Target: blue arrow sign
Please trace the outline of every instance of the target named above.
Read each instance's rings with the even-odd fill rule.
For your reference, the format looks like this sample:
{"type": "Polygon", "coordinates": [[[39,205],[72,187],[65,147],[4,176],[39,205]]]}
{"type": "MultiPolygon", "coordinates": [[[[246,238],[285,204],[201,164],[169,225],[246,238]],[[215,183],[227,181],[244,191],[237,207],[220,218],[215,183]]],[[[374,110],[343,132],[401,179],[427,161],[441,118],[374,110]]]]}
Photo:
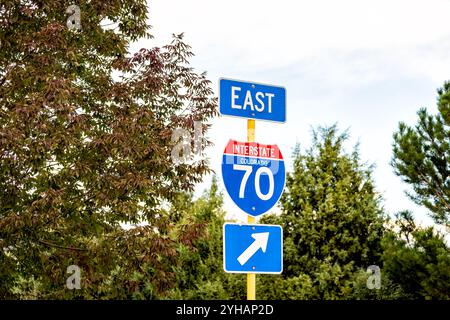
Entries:
{"type": "Polygon", "coordinates": [[[219,79],[219,98],[220,114],[224,115],[278,122],[286,122],[286,89],[283,87],[261,84],[250,82],[225,79],[219,79]]]}
{"type": "Polygon", "coordinates": [[[223,229],[223,237],[224,253],[223,257],[224,261],[224,270],[228,273],[255,273],[278,274],[282,273],[282,230],[281,226],[275,225],[251,224],[237,224],[225,223],[223,229]]]}
{"type": "Polygon", "coordinates": [[[269,211],[278,201],[281,196],[284,189],[286,172],[283,158],[279,149],[276,145],[266,145],[253,142],[241,142],[230,140],[225,149],[222,164],[222,175],[225,187],[232,200],[243,211],[252,216],[259,216],[269,211]]]}

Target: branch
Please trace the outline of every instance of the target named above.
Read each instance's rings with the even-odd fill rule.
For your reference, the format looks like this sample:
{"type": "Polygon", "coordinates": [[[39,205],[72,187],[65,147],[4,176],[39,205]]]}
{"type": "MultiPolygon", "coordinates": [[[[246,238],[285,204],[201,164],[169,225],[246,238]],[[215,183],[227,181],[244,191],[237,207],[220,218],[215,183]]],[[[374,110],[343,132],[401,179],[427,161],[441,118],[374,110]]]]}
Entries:
{"type": "Polygon", "coordinates": [[[443,203],[445,207],[449,210],[450,210],[450,204],[445,200],[443,192],[439,186],[436,186],[430,182],[428,180],[425,175],[419,172],[419,175],[422,179],[429,187],[433,189],[438,197],[443,203]]]}
{"type": "Polygon", "coordinates": [[[41,243],[48,246],[57,248],[70,250],[79,251],[88,251],[87,249],[72,247],[74,246],[68,247],[59,245],[43,240],[37,240],[41,243]]]}

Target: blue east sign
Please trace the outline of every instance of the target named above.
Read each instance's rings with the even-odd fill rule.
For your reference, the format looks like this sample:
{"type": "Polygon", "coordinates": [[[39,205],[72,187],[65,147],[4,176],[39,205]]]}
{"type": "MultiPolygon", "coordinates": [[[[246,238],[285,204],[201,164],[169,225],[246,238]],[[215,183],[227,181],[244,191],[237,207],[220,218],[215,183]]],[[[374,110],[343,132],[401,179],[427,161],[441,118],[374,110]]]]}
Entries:
{"type": "Polygon", "coordinates": [[[226,79],[219,79],[219,97],[220,113],[223,115],[241,117],[245,118],[278,122],[286,122],[286,90],[284,87],[241,81],[226,79]]]}

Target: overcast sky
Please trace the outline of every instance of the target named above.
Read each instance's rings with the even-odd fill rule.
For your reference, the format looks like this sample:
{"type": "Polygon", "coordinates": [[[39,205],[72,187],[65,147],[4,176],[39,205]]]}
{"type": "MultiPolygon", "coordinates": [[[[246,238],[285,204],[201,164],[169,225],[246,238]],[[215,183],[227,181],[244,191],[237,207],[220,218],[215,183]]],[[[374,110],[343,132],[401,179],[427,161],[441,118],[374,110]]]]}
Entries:
{"type": "MultiPolygon", "coordinates": [[[[169,42],[172,33],[185,33],[185,41],[192,46],[195,56],[191,64],[198,72],[207,71],[217,93],[218,79],[222,77],[284,86],[287,91],[287,121],[284,125],[256,121],[256,142],[268,144],[278,144],[290,169],[292,149],[297,142],[305,149],[310,145],[312,127],[337,123],[341,130],[349,129],[351,137],[346,150],[351,151],[352,145],[359,141],[362,160],[376,164],[374,175],[377,188],[384,198],[384,206],[390,214],[403,209],[413,210],[417,219],[426,224],[432,223],[424,209],[413,204],[403,193],[409,187],[395,176],[389,164],[392,154],[392,134],[397,129],[399,120],[414,125],[419,107],[427,107],[430,112],[436,113],[436,90],[446,80],[450,80],[450,0],[339,0],[290,1],[242,0],[213,1],[209,0],[149,0],[150,21],[155,39],[138,43],[137,47],[161,46],[169,42]]],[[[223,149],[229,139],[246,141],[246,120],[220,116],[215,121],[209,136],[216,145],[208,151],[213,169],[219,174],[223,149]]],[[[226,195],[226,208],[230,215],[245,222],[247,218],[226,195]]],[[[209,177],[205,183],[198,186],[197,195],[211,182],[209,177]]]]}

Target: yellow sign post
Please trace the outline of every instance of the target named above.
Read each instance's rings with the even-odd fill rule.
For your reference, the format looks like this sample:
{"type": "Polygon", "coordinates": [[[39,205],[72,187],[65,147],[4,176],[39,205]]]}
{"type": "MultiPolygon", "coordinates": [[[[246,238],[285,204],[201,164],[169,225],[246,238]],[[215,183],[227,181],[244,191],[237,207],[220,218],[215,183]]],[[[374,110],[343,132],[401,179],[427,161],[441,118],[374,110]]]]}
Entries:
{"type": "MultiPolygon", "coordinates": [[[[255,300],[256,298],[256,274],[254,273],[248,273],[247,276],[247,300],[255,300]]],[[[247,138],[248,142],[254,142],[255,140],[255,120],[251,119],[247,119],[247,138]]],[[[255,223],[256,221],[255,217],[248,215],[248,223],[255,223]]]]}

